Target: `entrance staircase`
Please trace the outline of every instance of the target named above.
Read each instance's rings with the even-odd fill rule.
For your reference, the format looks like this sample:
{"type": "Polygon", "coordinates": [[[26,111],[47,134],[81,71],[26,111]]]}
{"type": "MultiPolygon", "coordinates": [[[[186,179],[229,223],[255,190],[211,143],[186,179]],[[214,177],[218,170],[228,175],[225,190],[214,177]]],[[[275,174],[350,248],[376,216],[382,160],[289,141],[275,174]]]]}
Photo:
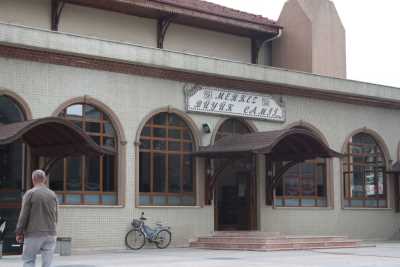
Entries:
{"type": "Polygon", "coordinates": [[[227,232],[216,232],[211,236],[201,237],[197,240],[190,243],[190,247],[206,249],[233,250],[269,251],[294,250],[327,249],[330,248],[352,248],[361,246],[361,240],[351,240],[343,236],[290,236],[282,235],[279,233],[272,233],[253,231],[231,231],[227,232]]]}

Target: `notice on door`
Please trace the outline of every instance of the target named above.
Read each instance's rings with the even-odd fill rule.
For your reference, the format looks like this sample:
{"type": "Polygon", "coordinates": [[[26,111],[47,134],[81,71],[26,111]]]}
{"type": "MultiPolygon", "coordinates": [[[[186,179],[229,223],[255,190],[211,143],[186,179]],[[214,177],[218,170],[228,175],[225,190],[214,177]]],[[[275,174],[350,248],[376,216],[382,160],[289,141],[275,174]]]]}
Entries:
{"type": "Polygon", "coordinates": [[[284,122],[286,119],[286,111],[284,107],[284,103],[279,103],[269,95],[231,90],[213,87],[209,87],[198,85],[185,85],[184,89],[185,97],[185,104],[187,112],[196,112],[217,114],[243,117],[280,122],[284,122]]]}

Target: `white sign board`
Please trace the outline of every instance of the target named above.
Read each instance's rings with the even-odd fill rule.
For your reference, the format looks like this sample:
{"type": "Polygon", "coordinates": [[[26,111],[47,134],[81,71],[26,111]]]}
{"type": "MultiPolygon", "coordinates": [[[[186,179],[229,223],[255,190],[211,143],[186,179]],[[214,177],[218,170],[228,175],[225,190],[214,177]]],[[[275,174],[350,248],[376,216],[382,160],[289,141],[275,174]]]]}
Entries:
{"type": "Polygon", "coordinates": [[[192,112],[210,113],[251,118],[273,121],[284,122],[286,118],[286,112],[282,104],[279,104],[269,95],[260,94],[223,89],[219,88],[196,85],[185,85],[184,89],[185,93],[186,110],[192,112]]]}

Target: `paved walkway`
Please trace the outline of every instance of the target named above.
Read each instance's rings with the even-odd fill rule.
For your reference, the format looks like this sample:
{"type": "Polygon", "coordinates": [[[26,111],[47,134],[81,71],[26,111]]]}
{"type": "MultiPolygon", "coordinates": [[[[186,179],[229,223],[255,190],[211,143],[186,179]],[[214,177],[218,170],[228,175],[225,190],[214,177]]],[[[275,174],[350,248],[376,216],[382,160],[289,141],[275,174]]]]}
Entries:
{"type": "MultiPolygon", "coordinates": [[[[262,267],[328,267],[400,267],[400,243],[386,243],[384,244],[379,244],[375,247],[370,247],[351,249],[344,249],[304,251],[270,252],[224,251],[219,251],[203,250],[184,248],[179,249],[175,248],[162,250],[154,249],[143,249],[139,251],[123,251],[116,253],[111,253],[87,255],[75,255],[67,257],[56,256],[54,267],[114,267],[133,266],[158,267],[262,267]]],[[[20,258],[15,256],[10,256],[0,259],[0,267],[13,267],[22,266],[20,258]]],[[[38,262],[36,266],[40,266],[38,262]]]]}

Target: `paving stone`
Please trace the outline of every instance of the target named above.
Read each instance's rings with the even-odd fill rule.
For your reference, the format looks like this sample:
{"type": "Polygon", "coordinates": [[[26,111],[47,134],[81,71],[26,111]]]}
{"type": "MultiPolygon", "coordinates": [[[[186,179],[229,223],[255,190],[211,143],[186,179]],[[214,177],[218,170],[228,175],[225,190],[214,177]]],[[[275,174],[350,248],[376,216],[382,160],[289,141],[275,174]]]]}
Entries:
{"type": "MultiPolygon", "coordinates": [[[[154,249],[144,249],[137,251],[125,251],[101,253],[95,254],[75,255],[63,257],[59,256],[55,257],[54,267],[125,267],[129,266],[152,267],[268,267],[400,267],[400,243],[387,243],[383,244],[379,244],[375,247],[364,247],[362,248],[298,251],[260,252],[248,251],[228,251],[220,250],[216,251],[185,248],[177,249],[174,248],[162,250],[154,249]]],[[[7,256],[0,259],[0,267],[15,267],[23,266],[20,257],[14,256],[7,256]]],[[[40,256],[39,261],[36,266],[40,266],[40,256]]]]}

